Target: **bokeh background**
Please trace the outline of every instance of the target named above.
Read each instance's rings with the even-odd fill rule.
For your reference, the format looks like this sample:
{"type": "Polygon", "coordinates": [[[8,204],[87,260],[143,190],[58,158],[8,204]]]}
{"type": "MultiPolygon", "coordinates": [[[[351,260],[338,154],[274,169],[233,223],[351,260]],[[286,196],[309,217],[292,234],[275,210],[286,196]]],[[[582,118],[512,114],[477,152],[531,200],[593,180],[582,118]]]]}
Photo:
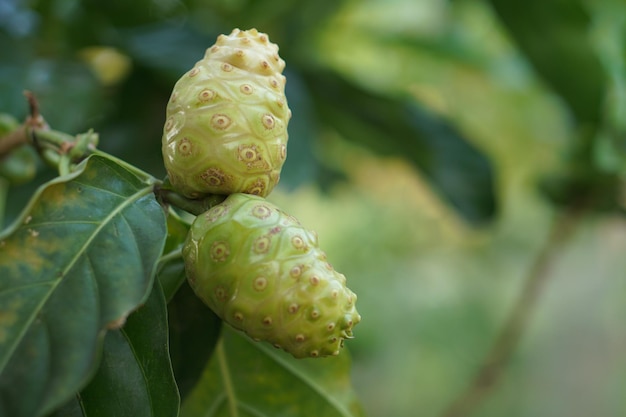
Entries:
{"type": "MultiPolygon", "coordinates": [[[[349,285],[359,296],[358,307],[363,319],[348,345],[353,358],[353,384],[369,417],[451,416],[450,407],[470,392],[457,416],[506,417],[626,416],[626,198],[623,180],[626,167],[626,7],[621,0],[130,0],[0,0],[0,111],[22,118],[28,113],[22,90],[33,90],[51,127],[74,134],[92,128],[100,133],[100,148],[163,177],[160,142],[167,100],[175,81],[198,61],[219,34],[254,27],[270,36],[287,63],[287,96],[292,113],[288,154],[280,185],[269,198],[316,231],[333,265],[347,276],[349,285]],[[493,366],[493,375],[481,386],[471,384],[499,337],[504,354],[493,366]],[[510,316],[517,310],[522,318],[510,326],[510,316]]],[[[35,182],[9,190],[4,225],[14,218],[36,185],[55,174],[41,166],[35,182]]]]}

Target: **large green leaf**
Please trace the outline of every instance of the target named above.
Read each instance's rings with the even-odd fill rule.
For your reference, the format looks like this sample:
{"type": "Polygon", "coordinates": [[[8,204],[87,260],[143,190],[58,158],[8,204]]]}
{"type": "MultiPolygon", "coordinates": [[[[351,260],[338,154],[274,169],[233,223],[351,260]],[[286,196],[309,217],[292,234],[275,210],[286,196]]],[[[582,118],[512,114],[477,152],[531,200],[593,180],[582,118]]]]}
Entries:
{"type": "Polygon", "coordinates": [[[350,358],[347,351],[343,351],[339,356],[321,359],[295,359],[286,353],[273,348],[264,343],[256,343],[226,325],[223,330],[223,337],[200,383],[184,403],[181,412],[181,417],[259,417],[263,416],[334,417],[353,417],[362,416],[363,412],[352,390],[350,378],[350,358]]]}
{"type": "Polygon", "coordinates": [[[320,119],[348,139],[368,147],[380,155],[403,157],[413,163],[433,185],[435,190],[468,221],[478,224],[492,220],[496,210],[494,191],[494,175],[490,160],[447,121],[413,102],[367,91],[334,73],[314,73],[306,76],[320,119]]]}
{"type": "Polygon", "coordinates": [[[606,86],[606,76],[589,37],[590,18],[579,0],[489,0],[508,31],[535,69],[552,88],[557,93],[563,97],[580,123],[588,123],[595,126],[600,122],[606,86]]]}
{"type": "Polygon", "coordinates": [[[64,417],[68,414],[87,417],[127,417],[177,417],[179,409],[179,397],[171,366],[168,348],[167,317],[165,298],[159,284],[155,281],[154,288],[145,304],[131,314],[123,328],[109,332],[105,339],[102,362],[95,376],[86,388],[71,402],[58,411],[55,416],[64,417]]]}
{"type": "Polygon", "coordinates": [[[55,179],[40,188],[14,226],[0,236],[0,305],[4,306],[0,319],[0,414],[31,417],[45,414],[66,401],[86,384],[98,365],[98,358],[105,329],[121,327],[129,313],[145,300],[152,286],[155,266],[163,247],[166,233],[164,212],[154,197],[151,184],[146,184],[122,167],[104,157],[92,156],[73,174],[55,179]]]}

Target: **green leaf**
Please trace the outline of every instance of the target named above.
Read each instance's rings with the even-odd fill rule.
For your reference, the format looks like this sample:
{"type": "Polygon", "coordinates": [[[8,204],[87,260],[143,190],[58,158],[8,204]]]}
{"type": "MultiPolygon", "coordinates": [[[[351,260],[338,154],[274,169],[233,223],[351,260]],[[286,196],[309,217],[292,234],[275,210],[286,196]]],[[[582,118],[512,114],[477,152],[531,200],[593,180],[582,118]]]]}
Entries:
{"type": "Polygon", "coordinates": [[[48,182],[38,190],[18,221],[0,236],[0,305],[4,306],[0,321],[0,411],[12,416],[38,416],[48,413],[66,401],[86,384],[97,367],[103,337],[106,329],[120,327],[129,313],[145,300],[152,286],[155,267],[162,250],[166,234],[164,213],[154,196],[151,185],[144,183],[124,168],[103,157],[92,156],[74,173],[48,182]]]}
{"type": "Polygon", "coordinates": [[[214,44],[219,33],[201,33],[188,26],[182,26],[174,22],[160,21],[157,23],[130,27],[120,31],[121,35],[120,39],[122,43],[121,47],[137,62],[152,72],[166,76],[174,82],[191,68],[199,60],[203,57],[207,48],[214,44]]]}
{"type": "Polygon", "coordinates": [[[489,159],[455,128],[445,120],[415,103],[408,100],[398,99],[365,90],[333,73],[316,73],[308,76],[309,90],[314,99],[319,117],[347,139],[368,147],[379,155],[403,157],[413,163],[432,184],[435,190],[468,221],[475,224],[485,223],[492,219],[496,211],[493,170],[489,159]]]}
{"type": "Polygon", "coordinates": [[[580,1],[573,0],[489,0],[497,14],[519,47],[539,74],[567,103],[579,123],[589,123],[594,127],[600,122],[606,86],[606,76],[589,37],[590,19],[580,1]]]}
{"type": "MultiPolygon", "coordinates": [[[[153,291],[144,305],[129,316],[126,325],[121,329],[109,332],[105,339],[102,361],[97,373],[90,383],[73,401],[78,403],[84,417],[134,416],[177,417],[179,409],[179,397],[171,366],[168,348],[167,317],[165,299],[159,284],[155,281],[153,291]]],[[[76,405],[70,403],[56,414],[60,417],[76,409],[76,405]]]]}
{"type": "Polygon", "coordinates": [[[297,359],[264,343],[256,343],[226,325],[223,330],[223,337],[201,381],[181,409],[181,417],[210,417],[283,416],[314,417],[354,417],[364,415],[351,387],[350,374],[350,359],[347,351],[342,351],[339,356],[320,359],[297,359]]]}
{"type": "Polygon", "coordinates": [[[0,68],[0,110],[14,114],[23,114],[27,108],[23,93],[27,89],[34,92],[47,122],[60,131],[86,131],[95,119],[101,118],[107,112],[104,91],[86,64],[75,60],[53,59],[46,59],[36,55],[32,45],[21,42],[8,42],[0,37],[0,60],[3,64],[0,68]],[[20,53],[9,52],[7,57],[7,51],[16,51],[21,49],[20,53]]]}
{"type": "Polygon", "coordinates": [[[222,321],[196,296],[190,286],[185,283],[179,289],[168,306],[170,335],[171,355],[174,372],[181,396],[184,399],[198,381],[212,354],[219,338],[222,321]]]}

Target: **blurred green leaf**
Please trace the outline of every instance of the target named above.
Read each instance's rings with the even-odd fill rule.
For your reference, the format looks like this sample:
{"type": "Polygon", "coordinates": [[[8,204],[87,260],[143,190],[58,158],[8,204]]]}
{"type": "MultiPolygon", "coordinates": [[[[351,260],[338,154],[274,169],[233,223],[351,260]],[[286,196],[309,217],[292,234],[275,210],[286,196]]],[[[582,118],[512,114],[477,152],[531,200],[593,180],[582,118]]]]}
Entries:
{"type": "Polygon", "coordinates": [[[97,366],[97,359],[105,329],[120,327],[129,313],[145,300],[152,286],[155,266],[163,247],[166,232],[164,215],[152,192],[152,185],[145,184],[124,168],[103,157],[92,156],[73,174],[50,181],[39,189],[18,221],[0,236],[0,305],[5,306],[0,323],[0,410],[12,416],[37,416],[45,414],[66,401],[84,386],[97,366]]]}
{"type": "Polygon", "coordinates": [[[34,42],[12,40],[0,33],[0,103],[0,112],[5,112],[20,118],[26,114],[28,107],[23,92],[28,90],[33,92],[39,102],[41,111],[47,122],[59,130],[74,132],[87,130],[96,122],[106,115],[104,92],[100,87],[96,78],[86,65],[72,57],[49,57],[37,53],[34,42]]]}
{"type": "Polygon", "coordinates": [[[302,184],[308,182],[313,178],[318,177],[320,173],[320,165],[314,154],[313,145],[318,134],[315,112],[308,91],[301,78],[299,73],[286,69],[285,74],[289,81],[286,90],[286,95],[290,108],[298,110],[289,121],[289,138],[287,150],[288,156],[284,163],[281,172],[280,186],[289,189],[293,189],[302,184]]]}
{"type": "Polygon", "coordinates": [[[489,0],[504,25],[536,70],[557,94],[565,100],[579,123],[597,127],[602,118],[602,106],[606,89],[606,75],[590,41],[589,35],[590,19],[580,1],[574,0],[489,0]]]}
{"type": "Polygon", "coordinates": [[[124,328],[110,332],[106,335],[102,360],[98,371],[87,387],[72,401],[53,416],[64,417],[68,414],[87,417],[132,416],[177,417],[179,409],[179,397],[171,366],[168,347],[166,301],[159,285],[156,281],[152,291],[146,303],[130,315],[124,328]]]}
{"type": "Polygon", "coordinates": [[[329,126],[335,129],[347,139],[368,147],[380,156],[396,156],[406,158],[418,168],[445,200],[455,208],[464,219],[475,224],[485,223],[492,219],[496,211],[493,171],[488,157],[475,147],[449,122],[408,100],[397,99],[365,90],[333,73],[313,73],[306,77],[320,119],[329,126]]]}
{"type": "Polygon", "coordinates": [[[37,165],[38,160],[36,152],[33,147],[26,145],[19,146],[21,147],[13,149],[9,155],[1,159],[0,160],[0,176],[10,182],[11,185],[19,185],[25,183],[34,179],[36,175],[37,165]]]}
{"type": "Polygon", "coordinates": [[[181,417],[210,416],[220,417],[225,416],[295,416],[354,417],[364,415],[352,390],[350,379],[350,370],[351,362],[347,351],[343,350],[339,356],[322,359],[295,359],[288,354],[273,348],[266,344],[254,342],[245,336],[229,327],[225,326],[223,330],[223,339],[197,387],[183,404],[181,411],[181,417]]]}
{"type": "Polygon", "coordinates": [[[168,305],[169,323],[170,327],[171,355],[174,371],[181,396],[183,400],[196,384],[214,351],[216,345],[219,338],[222,322],[195,294],[189,285],[185,282],[178,290],[168,305]]]}
{"type": "Polygon", "coordinates": [[[150,25],[134,27],[122,31],[120,38],[121,47],[132,57],[135,62],[152,70],[170,77],[175,81],[192,67],[198,61],[203,58],[206,49],[215,43],[218,33],[203,34],[187,26],[183,26],[168,22],[161,22],[150,25]]]}

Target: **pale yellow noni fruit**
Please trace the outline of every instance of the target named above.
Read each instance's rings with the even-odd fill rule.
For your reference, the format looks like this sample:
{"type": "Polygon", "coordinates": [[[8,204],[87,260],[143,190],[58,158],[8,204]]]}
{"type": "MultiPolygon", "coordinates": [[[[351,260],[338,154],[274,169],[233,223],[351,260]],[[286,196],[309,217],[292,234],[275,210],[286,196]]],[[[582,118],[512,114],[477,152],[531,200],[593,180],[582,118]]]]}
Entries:
{"type": "Polygon", "coordinates": [[[284,92],[286,80],[282,73],[286,63],[278,56],[278,46],[270,42],[267,35],[252,29],[244,31],[235,28],[230,35],[220,35],[215,44],[207,50],[205,56],[176,83],[167,106],[162,146],[165,167],[174,189],[190,198],[200,198],[209,194],[225,194],[242,193],[267,196],[279,181],[281,169],[286,157],[287,127],[291,114],[284,92]]]}

